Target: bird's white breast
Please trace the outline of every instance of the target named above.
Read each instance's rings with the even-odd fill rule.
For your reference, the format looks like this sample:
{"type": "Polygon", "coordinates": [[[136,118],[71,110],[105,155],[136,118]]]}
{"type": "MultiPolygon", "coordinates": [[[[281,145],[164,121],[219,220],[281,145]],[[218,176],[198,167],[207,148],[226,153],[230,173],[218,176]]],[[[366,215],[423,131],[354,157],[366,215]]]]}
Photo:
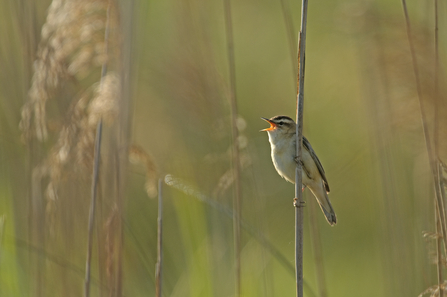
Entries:
{"type": "MultiPolygon", "coordinates": [[[[271,155],[273,163],[276,169],[280,176],[281,176],[291,183],[295,183],[295,176],[296,164],[295,160],[296,152],[296,143],[294,138],[288,138],[280,139],[276,138],[269,133],[269,141],[271,145],[271,155]]],[[[308,151],[303,147],[302,154],[302,159],[304,164],[306,164],[306,168],[309,166],[312,171],[318,170],[315,165],[308,151]]],[[[304,170],[302,170],[302,184],[308,185],[311,181],[306,174],[304,170]]]]}

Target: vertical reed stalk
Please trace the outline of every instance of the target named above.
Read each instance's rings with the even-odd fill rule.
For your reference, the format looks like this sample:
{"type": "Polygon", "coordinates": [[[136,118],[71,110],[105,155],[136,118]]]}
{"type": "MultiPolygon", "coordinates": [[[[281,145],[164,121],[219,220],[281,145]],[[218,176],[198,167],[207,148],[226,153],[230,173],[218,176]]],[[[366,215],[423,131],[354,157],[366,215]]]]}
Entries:
{"type": "Polygon", "coordinates": [[[0,259],[2,255],[2,247],[3,239],[4,227],[5,219],[5,215],[1,215],[3,216],[0,216],[0,259]]]}
{"type": "MultiPolygon", "coordinates": [[[[435,44],[435,64],[434,83],[435,103],[434,126],[434,146],[437,177],[438,183],[434,186],[440,188],[440,193],[442,197],[441,201],[445,203],[443,192],[443,186],[441,174],[442,174],[442,169],[439,163],[439,154],[438,152],[439,148],[438,144],[439,134],[439,111],[438,111],[440,103],[439,90],[439,46],[438,23],[438,0],[434,0],[434,6],[435,22],[434,26],[435,44]]],[[[437,272],[439,292],[439,297],[444,297],[444,291],[442,287],[443,281],[443,274],[442,253],[441,249],[442,241],[440,238],[442,233],[441,220],[441,211],[435,198],[435,210],[436,238],[437,260],[436,264],[437,266],[437,272]]],[[[444,244],[444,249],[447,248],[444,244]]]]}
{"type": "Polygon", "coordinates": [[[96,201],[99,170],[100,150],[101,146],[102,120],[100,120],[97,126],[95,143],[93,175],[92,183],[91,198],[91,202],[89,214],[88,237],[88,243],[87,254],[86,267],[84,287],[84,297],[89,297],[90,295],[91,262],[93,241],[93,232],[95,217],[95,207],[96,201]]]}
{"type": "Polygon", "coordinates": [[[422,91],[419,72],[417,62],[416,54],[413,42],[412,35],[411,26],[407,7],[406,0],[402,0],[402,4],[406,23],[406,29],[408,38],[414,73],[416,81],[416,86],[419,104],[420,106],[422,124],[429,161],[430,168],[431,170],[434,183],[435,193],[435,198],[439,208],[440,221],[443,240],[444,240],[444,246],[447,246],[446,226],[445,212],[444,203],[441,196],[441,191],[439,185],[437,169],[438,165],[437,166],[438,161],[433,150],[428,129],[427,119],[425,107],[422,96],[422,91]]]}
{"type": "Polygon", "coordinates": [[[440,101],[439,92],[439,47],[438,12],[438,0],[434,0],[434,4],[435,24],[434,28],[435,42],[435,64],[434,79],[435,97],[434,132],[434,144],[435,154],[436,158],[439,158],[438,149],[439,149],[438,145],[439,129],[439,105],[440,101]]]}
{"type": "Polygon", "coordinates": [[[294,76],[293,75],[294,78],[297,74],[296,70],[297,71],[295,63],[296,55],[296,47],[295,49],[296,42],[295,33],[291,14],[289,5],[288,0],[280,0],[282,12],[284,20],[287,33],[287,37],[289,46],[289,50],[291,61],[292,72],[294,76]]]}
{"type": "Polygon", "coordinates": [[[238,142],[238,135],[237,120],[238,112],[236,94],[236,75],[235,68],[234,45],[231,10],[231,4],[230,0],[224,0],[225,20],[226,37],[227,41],[228,53],[230,88],[231,121],[232,122],[233,162],[234,189],[233,204],[233,224],[235,263],[235,295],[236,297],[240,296],[241,289],[240,270],[241,270],[240,247],[240,235],[241,225],[240,218],[241,196],[240,173],[240,160],[238,142]]]}
{"type": "Polygon", "coordinates": [[[312,250],[314,255],[314,259],[316,268],[316,275],[319,297],[327,297],[327,292],[325,276],[322,248],[317,217],[317,211],[318,206],[316,204],[316,200],[312,199],[311,200],[309,211],[310,234],[312,245],[312,250]]]}
{"type": "Polygon", "coordinates": [[[295,213],[295,260],[296,282],[296,293],[298,297],[303,297],[303,216],[303,212],[304,202],[302,198],[302,167],[301,163],[302,151],[303,112],[304,104],[304,82],[305,60],[306,31],[307,21],[307,0],[302,0],[301,15],[301,27],[299,35],[298,54],[298,65],[299,69],[297,82],[298,86],[297,90],[296,137],[296,149],[297,163],[295,181],[295,197],[294,201],[295,213]]]}
{"type": "MultiPolygon", "coordinates": [[[[91,196],[91,202],[89,214],[88,239],[88,245],[86,265],[86,270],[84,288],[84,297],[89,297],[90,293],[91,264],[93,240],[93,231],[95,219],[95,213],[97,194],[99,175],[100,150],[101,148],[102,124],[102,119],[100,119],[97,125],[94,152],[94,161],[93,174],[91,196]]],[[[110,32],[110,22],[111,0],[109,0],[106,13],[106,19],[104,37],[104,41],[105,47],[104,52],[108,55],[108,44],[110,32]]],[[[102,88],[104,79],[107,73],[107,64],[106,62],[102,64],[101,73],[100,88],[102,88]]]]}
{"type": "Polygon", "coordinates": [[[439,297],[443,297],[444,295],[444,291],[442,288],[443,279],[442,262],[442,252],[441,250],[442,240],[440,240],[441,234],[441,228],[439,216],[439,208],[435,200],[435,217],[436,239],[436,243],[437,259],[436,263],[437,267],[437,272],[439,292],[439,297]]]}
{"type": "Polygon", "coordinates": [[[155,277],[156,275],[156,297],[162,297],[162,214],[163,207],[162,205],[163,201],[162,190],[163,180],[161,177],[158,182],[158,217],[157,221],[158,225],[157,234],[157,259],[155,277]]]}
{"type": "Polygon", "coordinates": [[[119,120],[119,125],[117,129],[118,138],[117,157],[117,163],[119,167],[117,171],[117,185],[119,186],[117,200],[119,216],[118,215],[119,224],[118,237],[119,237],[117,257],[116,296],[121,297],[123,294],[123,259],[124,237],[124,203],[127,174],[127,168],[129,152],[129,145],[131,132],[130,130],[131,116],[131,84],[133,60],[131,56],[134,36],[134,29],[135,11],[134,9],[135,1],[133,0],[121,2],[122,17],[120,22],[122,35],[121,42],[121,74],[120,82],[121,90],[119,104],[120,113],[119,120]]]}

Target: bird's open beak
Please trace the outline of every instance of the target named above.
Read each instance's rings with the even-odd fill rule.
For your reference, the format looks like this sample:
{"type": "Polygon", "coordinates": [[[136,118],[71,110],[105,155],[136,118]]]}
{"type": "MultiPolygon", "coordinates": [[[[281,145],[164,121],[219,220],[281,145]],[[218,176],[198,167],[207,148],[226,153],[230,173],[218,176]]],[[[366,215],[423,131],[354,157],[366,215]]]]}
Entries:
{"type": "Polygon", "coordinates": [[[259,131],[271,131],[275,129],[276,128],[276,124],[274,123],[268,119],[263,117],[260,118],[266,121],[270,124],[270,127],[265,129],[259,131]]]}

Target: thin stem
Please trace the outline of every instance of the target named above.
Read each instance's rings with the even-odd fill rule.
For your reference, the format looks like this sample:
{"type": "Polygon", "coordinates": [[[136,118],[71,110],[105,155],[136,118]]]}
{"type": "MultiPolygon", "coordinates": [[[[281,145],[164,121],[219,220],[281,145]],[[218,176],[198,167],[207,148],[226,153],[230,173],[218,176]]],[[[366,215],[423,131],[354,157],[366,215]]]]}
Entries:
{"type": "Polygon", "coordinates": [[[429,133],[428,129],[426,112],[424,104],[422,99],[422,91],[419,72],[417,62],[416,54],[413,42],[412,35],[411,26],[406,3],[406,0],[402,0],[402,3],[405,17],[407,34],[409,43],[412,61],[414,74],[415,74],[416,84],[417,93],[421,112],[421,117],[426,147],[428,155],[429,161],[429,165],[431,170],[434,183],[435,193],[435,197],[439,208],[440,218],[441,224],[442,236],[444,240],[444,245],[447,246],[446,225],[444,204],[442,200],[441,195],[438,179],[437,168],[437,160],[435,156],[433,151],[429,133]]]}
{"type": "MultiPolygon", "coordinates": [[[[86,264],[85,280],[84,285],[84,297],[89,297],[90,295],[91,262],[92,255],[93,237],[93,231],[95,219],[95,212],[97,195],[97,191],[99,175],[99,171],[100,151],[101,147],[102,125],[102,119],[100,119],[97,125],[96,131],[96,135],[94,151],[94,160],[93,175],[91,195],[91,202],[89,214],[88,239],[87,257],[86,264]]],[[[106,19],[104,36],[105,52],[106,56],[108,53],[108,44],[110,32],[110,22],[111,0],[109,0],[108,3],[106,15],[106,19]]],[[[107,72],[107,64],[105,61],[102,65],[101,74],[100,84],[100,88],[102,88],[104,78],[107,72]]]]}
{"type": "Polygon", "coordinates": [[[316,200],[311,199],[311,204],[309,208],[309,214],[310,232],[312,244],[312,251],[313,251],[316,270],[316,274],[318,290],[320,297],[327,297],[327,292],[325,276],[322,248],[316,210],[317,209],[316,200]]]}
{"type": "Polygon", "coordinates": [[[158,225],[157,234],[157,251],[156,276],[156,297],[162,297],[162,229],[163,201],[162,190],[163,180],[161,177],[158,182],[158,217],[157,221],[158,225]]]}
{"type": "Polygon", "coordinates": [[[235,295],[236,297],[240,296],[240,283],[241,285],[240,274],[241,267],[240,260],[240,231],[241,227],[240,218],[241,194],[240,175],[240,160],[238,144],[238,137],[237,120],[238,112],[236,94],[236,73],[235,68],[234,45],[231,10],[231,4],[230,0],[224,0],[225,20],[226,36],[227,40],[230,84],[230,98],[231,112],[232,134],[233,150],[232,148],[233,158],[232,164],[233,166],[234,186],[233,207],[233,228],[234,240],[235,262],[235,295]]]}
{"type": "MultiPolygon", "coordinates": [[[[105,43],[104,46],[104,51],[107,55],[108,53],[108,43],[110,32],[110,21],[111,1],[113,0],[109,0],[108,3],[108,5],[106,13],[106,20],[104,36],[105,43]]],[[[103,63],[102,65],[101,74],[101,78],[105,77],[105,76],[107,72],[107,63],[103,63]]]]}
{"type": "Polygon", "coordinates": [[[435,34],[435,71],[434,75],[435,101],[434,127],[434,143],[435,155],[438,160],[439,153],[438,155],[439,124],[439,110],[438,112],[440,102],[439,93],[439,45],[438,22],[438,0],[434,0],[435,26],[434,30],[435,34]]]}
{"type": "Polygon", "coordinates": [[[442,252],[441,250],[442,240],[440,240],[441,234],[441,228],[439,216],[439,208],[435,200],[435,220],[436,234],[437,234],[436,238],[436,242],[437,260],[436,262],[437,268],[438,285],[439,289],[439,297],[443,297],[444,295],[444,291],[442,288],[443,279],[442,264],[442,252]]]}
{"type": "Polygon", "coordinates": [[[2,255],[2,245],[3,241],[4,227],[5,219],[5,215],[1,215],[3,216],[0,216],[0,259],[2,255]]]}
{"type": "Polygon", "coordinates": [[[93,232],[95,217],[95,209],[97,193],[97,189],[99,173],[99,165],[101,144],[102,124],[102,118],[98,123],[96,131],[94,158],[93,176],[91,194],[91,202],[89,214],[88,237],[87,258],[86,262],[86,266],[84,288],[84,297],[90,297],[90,283],[92,250],[93,242],[93,232]]]}
{"type": "Polygon", "coordinates": [[[298,63],[299,67],[297,84],[298,84],[297,104],[296,127],[296,151],[297,161],[295,181],[295,197],[294,201],[295,211],[295,260],[296,282],[296,292],[298,297],[303,297],[303,216],[303,210],[304,202],[302,198],[302,167],[301,163],[302,151],[303,112],[304,104],[304,84],[305,62],[306,29],[307,23],[307,0],[302,0],[301,17],[301,27],[299,36],[298,55],[298,63]]]}
{"type": "Polygon", "coordinates": [[[288,0],[280,0],[282,12],[284,20],[287,33],[287,37],[289,46],[289,50],[290,54],[292,71],[294,77],[297,76],[296,69],[295,61],[296,53],[296,47],[295,49],[296,42],[295,33],[291,13],[289,6],[288,0]]]}

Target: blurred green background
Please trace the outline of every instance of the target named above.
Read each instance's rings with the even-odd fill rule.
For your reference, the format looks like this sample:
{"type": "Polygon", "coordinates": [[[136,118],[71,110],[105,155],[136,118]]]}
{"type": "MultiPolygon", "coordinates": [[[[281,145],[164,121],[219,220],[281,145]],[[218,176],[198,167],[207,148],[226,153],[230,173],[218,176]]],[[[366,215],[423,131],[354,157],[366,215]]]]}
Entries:
{"type": "MultiPolygon", "coordinates": [[[[231,173],[231,120],[228,58],[223,1],[93,1],[24,1],[0,0],[0,296],[79,296],[83,293],[94,136],[94,95],[83,105],[76,104],[99,83],[101,66],[105,60],[121,82],[117,90],[108,92],[116,106],[99,108],[103,118],[112,113],[112,119],[105,122],[100,181],[93,247],[91,296],[152,296],[155,291],[155,266],[157,259],[157,206],[156,180],[169,174],[163,186],[163,296],[235,296],[233,227],[231,213],[234,183],[231,173]],[[33,97],[29,90],[38,83],[36,60],[43,57],[46,48],[48,70],[41,82],[49,96],[33,97]],[[107,58],[101,60],[107,6],[112,5],[107,58]],[[43,120],[49,137],[39,140],[37,108],[28,108],[31,103],[46,110],[43,120]],[[27,111],[33,115],[29,128],[18,128],[27,111]],[[85,61],[79,58],[86,48],[97,52],[85,61]],[[50,70],[55,65],[58,81],[52,88],[50,70]],[[64,144],[62,131],[75,131],[64,144]],[[55,38],[40,41],[47,32],[55,38]],[[134,162],[126,162],[129,149],[134,162]],[[86,33],[91,25],[97,36],[86,33]],[[84,66],[76,69],[74,60],[84,66]]],[[[304,118],[304,131],[324,166],[331,189],[330,197],[339,221],[335,227],[329,226],[306,189],[304,260],[305,296],[320,296],[310,225],[317,224],[321,245],[327,296],[417,296],[436,283],[435,240],[423,232],[435,232],[433,180],[430,172],[415,81],[401,1],[346,0],[321,2],[309,1],[304,118]],[[309,218],[309,208],[316,208],[316,223],[309,218]]],[[[268,126],[259,118],[280,115],[296,116],[295,54],[301,2],[297,1],[241,1],[232,1],[239,139],[242,173],[241,292],[243,296],[295,296],[294,259],[294,187],[274,172],[267,135],[258,131],[268,126]],[[281,262],[269,246],[273,246],[286,261],[281,262]],[[294,28],[286,27],[288,14],[294,28]],[[288,39],[288,29],[293,31],[294,40],[288,39]]],[[[435,75],[434,1],[408,1],[409,10],[430,137],[444,161],[447,112],[443,66],[445,55],[445,3],[439,3],[439,75],[435,75]],[[439,93],[434,92],[436,76],[439,80],[439,93]],[[437,117],[439,133],[434,132],[437,117]]]]}

